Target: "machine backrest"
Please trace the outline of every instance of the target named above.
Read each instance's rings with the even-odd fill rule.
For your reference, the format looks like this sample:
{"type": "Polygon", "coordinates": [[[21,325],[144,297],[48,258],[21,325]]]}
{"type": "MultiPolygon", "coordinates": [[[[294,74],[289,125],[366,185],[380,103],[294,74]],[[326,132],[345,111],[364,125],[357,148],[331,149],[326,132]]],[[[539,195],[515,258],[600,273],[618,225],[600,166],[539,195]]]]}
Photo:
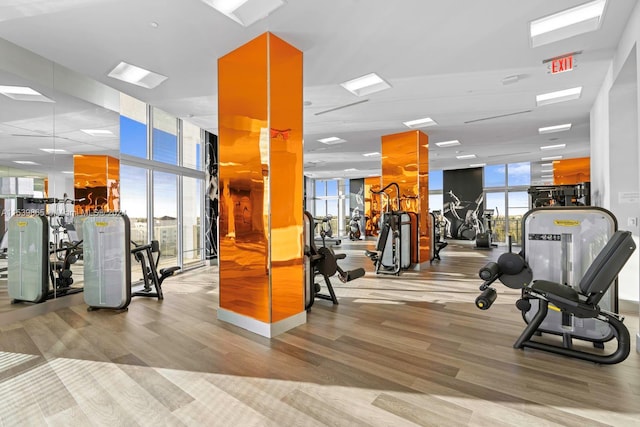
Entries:
{"type": "Polygon", "coordinates": [[[589,298],[587,302],[591,304],[597,304],[603,295],[616,278],[627,261],[636,248],[631,232],[627,231],[616,231],[594,260],[585,273],[579,284],[580,292],[589,298]]]}
{"type": "Polygon", "coordinates": [[[315,237],[314,235],[315,231],[315,221],[313,216],[309,211],[304,211],[304,214],[307,218],[309,225],[307,229],[305,230],[307,235],[305,239],[308,243],[309,249],[312,255],[318,254],[318,250],[316,246],[314,241],[315,237]]]}
{"type": "Polygon", "coordinates": [[[387,222],[392,220],[390,213],[383,213],[382,227],[379,231],[378,239],[377,237],[376,251],[383,251],[385,247],[391,227],[387,222]]]}

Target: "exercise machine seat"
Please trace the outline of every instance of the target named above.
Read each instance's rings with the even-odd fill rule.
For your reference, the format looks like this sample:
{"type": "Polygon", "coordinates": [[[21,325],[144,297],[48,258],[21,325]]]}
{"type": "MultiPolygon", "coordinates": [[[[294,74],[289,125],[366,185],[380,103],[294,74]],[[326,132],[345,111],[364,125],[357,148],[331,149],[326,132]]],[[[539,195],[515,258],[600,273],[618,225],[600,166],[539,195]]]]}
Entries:
{"type": "Polygon", "coordinates": [[[345,271],[338,264],[338,260],[345,259],[347,255],[343,253],[336,254],[332,248],[325,246],[317,247],[313,238],[314,222],[313,216],[310,213],[304,212],[309,221],[309,227],[307,239],[309,244],[305,246],[305,254],[308,258],[310,263],[310,278],[309,283],[311,287],[308,291],[311,297],[305,309],[310,309],[315,298],[330,300],[335,304],[339,304],[329,277],[331,277],[337,274],[341,282],[345,283],[365,275],[365,270],[361,268],[345,271]],[[323,277],[329,295],[320,293],[320,285],[314,281],[317,274],[323,277]]]}
{"type": "Polygon", "coordinates": [[[571,287],[554,282],[543,280],[537,280],[531,285],[530,289],[538,293],[546,298],[557,307],[569,310],[578,306],[580,300],[578,292],[571,287]]]}

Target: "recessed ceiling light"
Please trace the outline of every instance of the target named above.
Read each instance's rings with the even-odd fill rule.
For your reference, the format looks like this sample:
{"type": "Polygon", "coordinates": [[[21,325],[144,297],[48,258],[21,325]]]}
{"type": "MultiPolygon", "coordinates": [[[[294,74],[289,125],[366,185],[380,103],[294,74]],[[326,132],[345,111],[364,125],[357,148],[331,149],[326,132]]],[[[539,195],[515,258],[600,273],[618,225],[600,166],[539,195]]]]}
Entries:
{"type": "Polygon", "coordinates": [[[467,155],[460,155],[455,157],[460,160],[467,159],[473,159],[477,157],[475,154],[471,154],[467,155]]]}
{"type": "Polygon", "coordinates": [[[168,78],[165,76],[125,62],[120,62],[107,76],[129,83],[149,89],[153,89],[168,78]]]}
{"type": "Polygon", "coordinates": [[[72,171],[63,171],[60,173],[65,174],[74,174],[74,172],[72,171]]]}
{"type": "Polygon", "coordinates": [[[553,163],[544,163],[539,166],[543,167],[552,167],[553,165],[553,163]]]}
{"type": "Polygon", "coordinates": [[[111,131],[103,129],[81,129],[81,131],[91,136],[97,137],[98,136],[116,136],[111,131]]]}
{"type": "Polygon", "coordinates": [[[378,156],[382,153],[376,152],[372,152],[370,153],[366,153],[362,155],[366,157],[378,156]]]}
{"type": "Polygon", "coordinates": [[[599,29],[602,21],[602,17],[607,0],[596,0],[532,21],[530,24],[530,38],[532,47],[536,47],[572,37],[581,34],[599,29]]]}
{"type": "Polygon", "coordinates": [[[419,128],[437,125],[437,122],[432,119],[428,117],[420,119],[419,119],[403,122],[404,125],[410,128],[419,128]]]}
{"type": "Polygon", "coordinates": [[[476,164],[471,164],[468,166],[473,167],[481,167],[486,166],[486,163],[478,163],[476,164]]]}
{"type": "Polygon", "coordinates": [[[212,7],[229,18],[243,26],[247,27],[260,20],[266,17],[284,4],[284,0],[201,0],[206,4],[212,7]]]}
{"type": "Polygon", "coordinates": [[[553,169],[541,169],[541,171],[539,172],[544,173],[553,173],[553,169]]]}
{"type": "Polygon", "coordinates": [[[462,144],[458,141],[460,140],[449,140],[451,141],[448,141],[438,142],[434,144],[439,147],[443,147],[458,146],[462,144]]]}
{"type": "Polygon", "coordinates": [[[350,168],[343,170],[346,172],[351,172],[358,171],[358,169],[354,168],[350,168]]]}
{"type": "Polygon", "coordinates": [[[342,83],[341,86],[357,96],[362,96],[367,95],[387,89],[392,86],[375,73],[371,73],[342,83]]]}
{"type": "Polygon", "coordinates": [[[540,159],[543,161],[558,160],[563,158],[563,156],[561,155],[557,156],[543,157],[540,159]]]}
{"type": "Polygon", "coordinates": [[[55,149],[45,148],[41,148],[40,150],[51,154],[58,153],[67,153],[67,151],[63,149],[55,149]]]}
{"type": "Polygon", "coordinates": [[[0,86],[0,94],[4,95],[14,100],[21,101],[26,101],[47,102],[54,103],[55,101],[45,96],[40,93],[29,87],[17,86],[0,86]]]}
{"type": "Polygon", "coordinates": [[[25,161],[19,160],[17,161],[12,161],[15,163],[23,165],[38,165],[40,164],[32,161],[25,161]]]}
{"type": "Polygon", "coordinates": [[[536,96],[536,100],[537,106],[541,106],[551,104],[573,100],[580,98],[582,87],[576,87],[574,88],[552,92],[539,95],[536,96]]]}
{"type": "Polygon", "coordinates": [[[327,138],[319,139],[318,141],[324,144],[330,145],[342,143],[346,142],[346,140],[336,137],[329,137],[327,138]]]}
{"type": "Polygon", "coordinates": [[[572,125],[571,123],[567,123],[567,124],[556,125],[554,126],[542,127],[538,129],[539,134],[543,134],[559,132],[570,130],[572,125]]]}
{"type": "Polygon", "coordinates": [[[566,144],[555,144],[557,145],[541,146],[540,149],[543,150],[552,150],[561,149],[566,147],[566,144]]]}
{"type": "Polygon", "coordinates": [[[551,175],[541,175],[541,178],[552,178],[555,176],[551,175]]]}

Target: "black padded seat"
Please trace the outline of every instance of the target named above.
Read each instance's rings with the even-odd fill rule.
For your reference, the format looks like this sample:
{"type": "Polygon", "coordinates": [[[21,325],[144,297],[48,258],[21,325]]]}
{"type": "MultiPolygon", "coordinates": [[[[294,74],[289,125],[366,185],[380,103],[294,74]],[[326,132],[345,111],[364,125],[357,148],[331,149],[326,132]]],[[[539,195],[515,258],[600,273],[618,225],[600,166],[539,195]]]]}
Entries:
{"type": "Polygon", "coordinates": [[[560,308],[571,307],[576,307],[580,304],[579,293],[575,290],[572,287],[554,282],[543,280],[536,280],[532,284],[529,288],[543,295],[552,303],[560,308]]]}
{"type": "Polygon", "coordinates": [[[180,267],[176,266],[171,266],[173,267],[163,268],[159,270],[159,271],[162,276],[166,275],[170,275],[179,270],[180,270],[180,267]]]}

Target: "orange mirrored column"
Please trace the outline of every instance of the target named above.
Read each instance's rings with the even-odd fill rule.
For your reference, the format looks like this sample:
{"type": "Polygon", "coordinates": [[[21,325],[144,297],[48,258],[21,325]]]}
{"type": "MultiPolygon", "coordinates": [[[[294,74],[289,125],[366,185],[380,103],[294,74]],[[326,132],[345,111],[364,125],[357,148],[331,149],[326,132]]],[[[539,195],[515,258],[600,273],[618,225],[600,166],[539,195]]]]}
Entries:
{"type": "Polygon", "coordinates": [[[219,216],[219,242],[220,307],[217,317],[265,336],[273,336],[307,321],[304,306],[303,234],[302,53],[271,33],[265,33],[218,60],[219,170],[220,203],[219,216]]]}
{"type": "MultiPolygon", "coordinates": [[[[396,134],[382,136],[382,180],[381,185],[384,187],[393,182],[397,183],[400,189],[398,200],[392,200],[393,208],[418,214],[418,229],[412,238],[413,246],[414,262],[421,263],[430,259],[431,246],[428,222],[428,136],[421,131],[414,130],[396,134]]],[[[396,197],[392,189],[391,198],[396,197]]]]}
{"type": "Polygon", "coordinates": [[[107,212],[120,210],[120,198],[119,159],[110,156],[102,155],[74,155],[74,186],[75,210],[76,214],[85,214],[95,212],[107,212]]]}
{"type": "Polygon", "coordinates": [[[553,165],[554,181],[554,185],[570,185],[590,182],[590,157],[585,157],[583,158],[577,158],[554,161],[553,165]]]}

